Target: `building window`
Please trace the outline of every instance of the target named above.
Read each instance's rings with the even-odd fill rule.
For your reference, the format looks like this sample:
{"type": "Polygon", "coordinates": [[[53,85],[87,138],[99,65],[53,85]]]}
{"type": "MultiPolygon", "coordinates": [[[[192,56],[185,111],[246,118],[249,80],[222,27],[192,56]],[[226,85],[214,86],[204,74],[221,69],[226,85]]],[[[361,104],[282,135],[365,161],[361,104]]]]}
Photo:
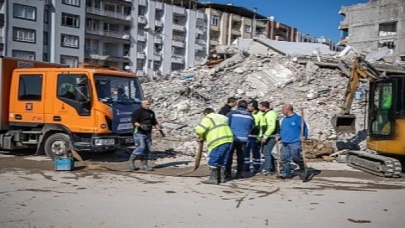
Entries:
{"type": "Polygon", "coordinates": [[[175,71],[185,70],[184,69],[184,64],[174,63],[172,63],[172,69],[170,70],[175,71]]]}
{"type": "Polygon", "coordinates": [[[49,17],[49,12],[46,8],[44,11],[44,23],[46,23],[47,25],[49,17]]]}
{"type": "Polygon", "coordinates": [[[389,49],[394,50],[396,46],[395,40],[382,40],[378,42],[378,49],[380,49],[386,47],[389,49]]]}
{"type": "Polygon", "coordinates": [[[78,66],[79,58],[77,56],[73,56],[61,55],[60,59],[60,63],[63,64],[69,65],[71,67],[76,67],[78,66]]]}
{"type": "Polygon", "coordinates": [[[80,27],[80,17],[77,15],[65,13],[62,13],[62,25],[64,26],[78,28],[80,27]]]}
{"type": "Polygon", "coordinates": [[[66,5],[68,5],[80,7],[80,0],[62,0],[62,3],[66,5]]]}
{"type": "Polygon", "coordinates": [[[211,25],[218,26],[219,26],[220,21],[220,17],[216,15],[212,15],[211,18],[211,25]]]}
{"type": "Polygon", "coordinates": [[[75,36],[71,35],[61,34],[61,47],[78,48],[79,48],[79,36],[75,36]]]}
{"type": "Polygon", "coordinates": [[[48,54],[47,53],[43,53],[43,61],[48,62],[49,61],[48,57],[48,54]]]}
{"type": "Polygon", "coordinates": [[[35,52],[26,51],[16,50],[12,50],[12,56],[16,58],[31,60],[35,60],[35,52]]]}
{"type": "Polygon", "coordinates": [[[20,75],[19,82],[19,95],[18,99],[21,101],[41,101],[42,97],[42,83],[43,79],[42,75],[34,74],[36,75],[20,75]]]}
{"type": "Polygon", "coordinates": [[[23,28],[13,27],[13,40],[15,41],[22,42],[35,43],[36,37],[36,31],[31,29],[27,29],[23,28]]]}
{"type": "Polygon", "coordinates": [[[138,70],[143,70],[143,68],[145,64],[145,60],[143,59],[137,59],[137,63],[136,68],[138,70]]]}
{"type": "Polygon", "coordinates": [[[36,8],[31,6],[27,6],[18,4],[13,4],[13,17],[21,19],[29,20],[34,21],[36,20],[36,8]]]}
{"type": "Polygon", "coordinates": [[[385,23],[379,24],[379,36],[383,37],[386,36],[396,36],[397,34],[397,22],[391,22],[389,23],[385,23]]]}
{"type": "Polygon", "coordinates": [[[48,45],[48,32],[44,31],[43,34],[43,43],[44,45],[48,45]]]}
{"type": "Polygon", "coordinates": [[[251,26],[249,25],[245,25],[244,27],[244,31],[247,33],[251,33],[251,26]]]}

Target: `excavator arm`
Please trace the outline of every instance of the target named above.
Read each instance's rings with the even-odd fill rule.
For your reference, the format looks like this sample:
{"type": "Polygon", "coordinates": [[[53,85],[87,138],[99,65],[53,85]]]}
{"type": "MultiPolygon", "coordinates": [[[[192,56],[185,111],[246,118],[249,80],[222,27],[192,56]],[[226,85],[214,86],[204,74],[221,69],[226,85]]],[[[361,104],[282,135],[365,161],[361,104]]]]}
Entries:
{"type": "Polygon", "coordinates": [[[369,63],[361,57],[357,57],[353,62],[352,67],[350,71],[346,68],[342,69],[345,66],[339,65],[343,73],[344,72],[348,72],[349,76],[349,79],[346,90],[343,104],[341,108],[341,113],[336,115],[332,117],[332,124],[334,128],[337,133],[356,133],[356,127],[355,129],[356,119],[355,115],[349,113],[352,107],[353,101],[361,79],[364,79],[368,81],[373,80],[379,80],[385,77],[369,63]]]}

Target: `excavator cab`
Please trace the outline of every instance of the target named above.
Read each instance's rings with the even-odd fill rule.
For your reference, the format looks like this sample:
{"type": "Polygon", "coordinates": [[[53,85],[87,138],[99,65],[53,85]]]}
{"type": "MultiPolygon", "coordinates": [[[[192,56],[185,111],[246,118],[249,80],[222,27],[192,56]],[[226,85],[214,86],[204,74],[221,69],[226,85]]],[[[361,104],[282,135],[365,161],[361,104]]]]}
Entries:
{"type": "Polygon", "coordinates": [[[341,134],[346,134],[350,133],[351,134],[355,134],[356,132],[356,127],[355,129],[356,123],[356,116],[352,114],[336,114],[338,115],[334,115],[331,120],[332,124],[333,127],[336,133],[341,134]]]}

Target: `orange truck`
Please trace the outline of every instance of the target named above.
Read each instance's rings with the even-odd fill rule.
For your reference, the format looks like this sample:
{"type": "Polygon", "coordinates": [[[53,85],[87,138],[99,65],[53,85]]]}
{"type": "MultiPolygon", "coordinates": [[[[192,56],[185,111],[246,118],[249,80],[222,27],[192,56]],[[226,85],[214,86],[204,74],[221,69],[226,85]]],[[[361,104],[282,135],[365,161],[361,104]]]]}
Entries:
{"type": "Polygon", "coordinates": [[[73,149],[79,152],[113,152],[124,148],[133,144],[133,127],[131,123],[131,113],[140,106],[143,94],[139,81],[135,74],[93,65],[81,68],[70,68],[64,65],[4,57],[0,57],[0,70],[1,74],[0,81],[1,92],[0,121],[0,150],[15,150],[27,148],[35,149],[37,155],[45,154],[52,159],[65,154],[68,150],[73,149]]]}

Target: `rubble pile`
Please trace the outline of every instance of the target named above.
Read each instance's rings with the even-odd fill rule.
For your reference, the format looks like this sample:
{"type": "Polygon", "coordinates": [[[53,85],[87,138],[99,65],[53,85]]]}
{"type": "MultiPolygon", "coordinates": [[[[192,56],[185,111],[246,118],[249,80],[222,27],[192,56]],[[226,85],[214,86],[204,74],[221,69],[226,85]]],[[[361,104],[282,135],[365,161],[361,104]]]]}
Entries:
{"type": "MultiPolygon", "coordinates": [[[[308,125],[311,139],[319,141],[332,142],[326,145],[332,145],[333,149],[329,154],[335,152],[337,136],[332,128],[331,119],[333,115],[339,113],[348,80],[338,69],[326,68],[321,68],[314,64],[314,60],[307,59],[305,64],[296,57],[281,56],[272,52],[266,55],[250,54],[242,51],[235,54],[209,70],[205,65],[184,71],[181,75],[169,79],[165,81],[142,83],[146,97],[152,100],[154,110],[171,138],[180,140],[176,149],[185,153],[195,153],[197,145],[195,138],[194,128],[200,121],[202,117],[202,109],[210,107],[217,111],[225,104],[227,98],[232,96],[242,99],[256,99],[260,101],[269,101],[275,110],[279,112],[282,104],[287,103],[293,104],[296,112],[300,113],[300,108],[304,109],[305,118],[308,125]],[[165,123],[177,123],[173,126],[188,125],[180,129],[165,126],[165,123]]],[[[365,101],[354,101],[351,112],[357,116],[357,129],[363,129],[365,101]]],[[[350,141],[342,141],[340,147],[350,143],[350,141]]],[[[324,148],[320,148],[318,152],[323,155],[329,153],[321,152],[324,148]]]]}

